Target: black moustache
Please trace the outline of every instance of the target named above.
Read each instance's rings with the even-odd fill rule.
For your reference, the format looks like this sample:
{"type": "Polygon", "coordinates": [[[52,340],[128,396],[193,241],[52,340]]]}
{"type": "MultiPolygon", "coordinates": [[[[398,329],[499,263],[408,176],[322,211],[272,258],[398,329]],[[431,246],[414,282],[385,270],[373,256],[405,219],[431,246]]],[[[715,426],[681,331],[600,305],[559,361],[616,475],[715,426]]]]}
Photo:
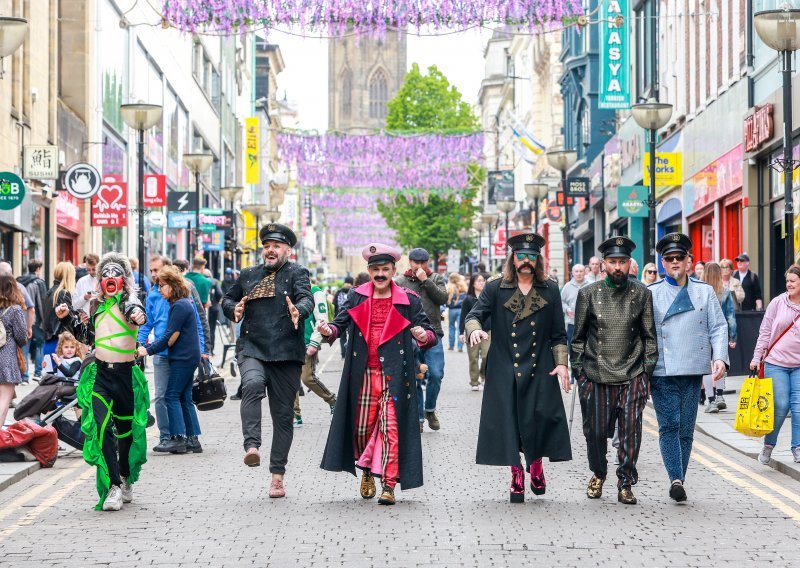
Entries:
{"type": "Polygon", "coordinates": [[[381,282],[389,280],[387,279],[389,278],[381,277],[375,277],[374,281],[381,282]]]}
{"type": "Polygon", "coordinates": [[[532,270],[534,269],[533,265],[532,265],[528,263],[523,263],[525,264],[520,265],[519,269],[527,267],[531,269],[532,270]]]}

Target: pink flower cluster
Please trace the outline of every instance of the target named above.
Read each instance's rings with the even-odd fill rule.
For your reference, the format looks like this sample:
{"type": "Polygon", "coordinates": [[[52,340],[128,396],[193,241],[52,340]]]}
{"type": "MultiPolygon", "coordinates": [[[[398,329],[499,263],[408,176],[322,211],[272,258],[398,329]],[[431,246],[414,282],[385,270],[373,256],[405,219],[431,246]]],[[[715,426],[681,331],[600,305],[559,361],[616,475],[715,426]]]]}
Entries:
{"type": "Polygon", "coordinates": [[[238,33],[257,28],[271,28],[279,25],[317,32],[325,31],[331,36],[340,36],[351,31],[363,35],[383,36],[391,28],[423,30],[455,29],[462,30],[492,22],[510,25],[522,30],[534,32],[554,23],[569,20],[583,13],[580,0],[306,0],[164,0],[162,15],[174,28],[193,32],[238,33]]]}

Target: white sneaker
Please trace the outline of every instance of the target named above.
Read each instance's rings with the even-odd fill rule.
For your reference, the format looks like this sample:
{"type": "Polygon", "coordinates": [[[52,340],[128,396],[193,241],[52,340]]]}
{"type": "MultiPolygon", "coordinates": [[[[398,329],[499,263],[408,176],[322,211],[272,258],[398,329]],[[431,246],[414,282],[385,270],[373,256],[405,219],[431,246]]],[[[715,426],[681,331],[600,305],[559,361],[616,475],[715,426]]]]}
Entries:
{"type": "Polygon", "coordinates": [[[800,463],[800,446],[798,447],[792,448],[792,452],[794,461],[796,463],[800,463]]]}
{"type": "Polygon", "coordinates": [[[133,489],[132,484],[128,483],[127,478],[121,477],[122,483],[121,487],[122,499],[124,503],[131,503],[133,499],[133,489]]]}
{"type": "Polygon", "coordinates": [[[716,399],[717,406],[719,410],[723,410],[727,408],[727,405],[723,396],[724,395],[718,395],[717,394],[716,399]]]}
{"type": "Polygon", "coordinates": [[[771,457],[772,452],[774,448],[770,446],[764,445],[761,451],[758,456],[758,460],[760,464],[767,465],[770,463],[771,457]]]}
{"type": "Polygon", "coordinates": [[[480,389],[479,385],[474,385],[472,386],[471,387],[471,391],[476,392],[480,391],[480,389]]]}
{"type": "Polygon", "coordinates": [[[112,485],[102,507],[103,511],[117,511],[121,510],[123,501],[122,492],[121,487],[114,485],[112,485]]]}

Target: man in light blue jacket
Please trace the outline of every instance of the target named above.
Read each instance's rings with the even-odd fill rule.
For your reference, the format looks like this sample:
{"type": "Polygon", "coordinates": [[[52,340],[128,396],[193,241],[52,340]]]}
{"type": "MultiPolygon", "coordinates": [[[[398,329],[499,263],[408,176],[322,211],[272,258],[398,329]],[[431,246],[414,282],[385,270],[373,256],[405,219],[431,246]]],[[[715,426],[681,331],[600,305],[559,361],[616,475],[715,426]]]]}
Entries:
{"type": "Polygon", "coordinates": [[[691,240],[681,233],[670,233],[658,241],[656,248],[661,257],[666,278],[649,286],[653,299],[659,357],[651,381],[651,392],[659,426],[659,443],[663,461],[671,482],[669,496],[677,502],[686,501],[686,492],[683,485],[691,451],[701,385],[703,375],[711,372],[713,382],[722,379],[729,365],[727,323],[713,288],[704,282],[687,276],[688,265],[687,258],[692,245],[691,240]]]}

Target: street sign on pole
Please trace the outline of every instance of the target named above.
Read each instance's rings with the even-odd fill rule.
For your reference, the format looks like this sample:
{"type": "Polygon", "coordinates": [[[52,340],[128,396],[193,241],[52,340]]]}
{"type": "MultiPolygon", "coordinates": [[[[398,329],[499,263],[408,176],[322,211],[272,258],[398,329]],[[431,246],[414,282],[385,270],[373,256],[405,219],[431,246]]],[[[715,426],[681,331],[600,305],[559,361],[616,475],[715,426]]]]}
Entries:
{"type": "Polygon", "coordinates": [[[12,210],[19,206],[23,201],[25,194],[25,185],[22,179],[12,172],[0,172],[0,210],[12,210]]]}
{"type": "Polygon", "coordinates": [[[167,195],[167,209],[171,212],[192,212],[196,211],[197,201],[197,196],[195,192],[185,192],[169,191],[167,195]]]}
{"type": "Polygon", "coordinates": [[[591,184],[589,177],[571,177],[566,179],[566,192],[567,196],[572,197],[589,198],[591,184]]]}
{"type": "Polygon", "coordinates": [[[67,192],[78,199],[88,199],[94,196],[100,188],[101,182],[101,176],[97,169],[92,165],[87,163],[75,163],[66,172],[64,176],[64,186],[67,192]]]}
{"type": "Polygon", "coordinates": [[[26,179],[57,179],[59,175],[58,145],[25,145],[23,148],[23,177],[26,179]]]}

